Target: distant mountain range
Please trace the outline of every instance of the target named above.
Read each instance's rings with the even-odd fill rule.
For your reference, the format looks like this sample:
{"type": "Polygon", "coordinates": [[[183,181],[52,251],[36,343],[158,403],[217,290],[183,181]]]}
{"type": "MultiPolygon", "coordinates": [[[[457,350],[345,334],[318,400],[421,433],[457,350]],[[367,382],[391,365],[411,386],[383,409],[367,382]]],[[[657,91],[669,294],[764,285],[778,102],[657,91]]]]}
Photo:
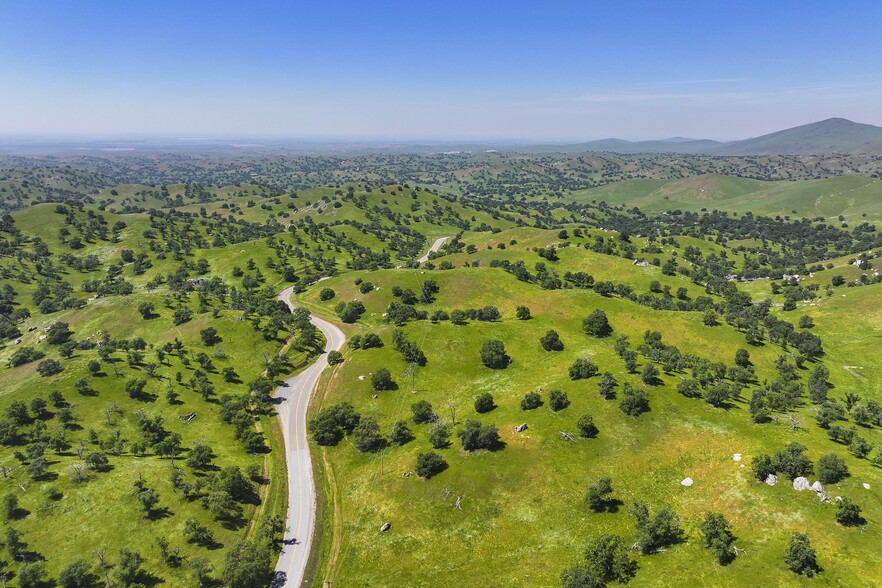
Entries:
{"type": "Polygon", "coordinates": [[[702,154],[711,155],[763,155],[786,154],[841,153],[882,154],[882,127],[858,123],[841,118],[833,118],[739,141],[721,142],[704,139],[690,139],[679,137],[669,139],[633,142],[615,138],[598,140],[578,144],[525,146],[511,150],[530,152],[611,152],[621,154],[654,153],[702,154]]]}
{"type": "Polygon", "coordinates": [[[882,155],[882,127],[857,123],[841,118],[833,118],[748,139],[728,142],[680,137],[643,141],[630,141],[613,138],[566,144],[546,144],[502,142],[364,140],[360,141],[287,139],[280,137],[148,137],[86,138],[22,137],[0,137],[0,155],[23,156],[46,156],[127,157],[161,153],[187,155],[233,157],[280,155],[334,155],[342,157],[379,154],[471,154],[485,152],[551,153],[608,152],[619,154],[694,154],[723,156],[834,153],[882,155]]]}

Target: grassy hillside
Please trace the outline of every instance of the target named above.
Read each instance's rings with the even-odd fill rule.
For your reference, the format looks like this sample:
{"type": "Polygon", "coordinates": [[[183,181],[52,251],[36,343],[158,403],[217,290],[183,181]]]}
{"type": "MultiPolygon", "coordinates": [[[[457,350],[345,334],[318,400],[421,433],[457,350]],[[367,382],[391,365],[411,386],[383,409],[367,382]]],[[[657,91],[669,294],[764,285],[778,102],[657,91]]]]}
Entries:
{"type": "Polygon", "coordinates": [[[716,209],[733,212],[813,218],[818,216],[833,222],[842,214],[848,222],[856,224],[865,220],[876,221],[882,218],[882,182],[873,178],[852,176],[795,182],[768,182],[718,175],[706,175],[680,180],[632,180],[581,192],[574,196],[580,202],[604,201],[612,205],[636,206],[643,210],[656,212],[676,209],[695,211],[716,209]]]}
{"type": "MultiPolygon", "coordinates": [[[[452,406],[459,424],[470,418],[497,425],[505,447],[496,451],[464,452],[455,436],[449,448],[440,450],[450,467],[428,481],[413,475],[416,454],[430,450],[428,425],[411,424],[416,440],[378,453],[360,453],[349,438],[333,448],[314,447],[333,473],[326,488],[338,517],[323,545],[324,573],[318,577],[346,585],[557,584],[561,570],[578,559],[587,542],[605,532],[633,537],[633,521],[626,509],[636,499],[657,507],[669,504],[682,516],[686,539],[663,553],[638,558],[640,568],[633,585],[666,585],[669,575],[702,584],[739,585],[757,582],[790,583],[796,579],[781,563],[791,531],[808,531],[825,568],[822,584],[873,582],[876,571],[862,566],[880,536],[872,529],[882,513],[876,490],[882,478],[869,461],[853,459],[813,422],[813,409],[806,404],[797,412],[806,423],[794,432],[784,422],[755,425],[746,410],[751,386],[726,410],[676,394],[677,374],[663,375],[661,384],[649,387],[651,411],[636,418],[624,415],[615,401],[603,400],[597,392],[597,379],[570,381],[566,371],[577,358],[588,357],[620,382],[643,387],[638,374],[628,374],[612,348],[612,340],[587,337],[581,328],[582,319],[597,307],[605,310],[616,332],[638,343],[646,329],[658,329],[666,342],[693,353],[730,364],[738,348],[745,347],[743,336],[729,326],[704,327],[700,314],[652,311],[626,301],[577,290],[542,291],[493,268],[466,268],[439,272],[391,271],[361,275],[380,289],[361,297],[350,274],[321,283],[337,292],[336,300],[320,303],[315,289],[302,297],[308,306],[331,317],[334,301],[361,298],[368,309],[358,333],[375,332],[384,340],[384,348],[346,352],[346,361],[334,371],[314,411],[340,401],[350,401],[363,416],[375,416],[385,434],[396,420],[411,420],[410,404],[427,399],[443,421],[450,422],[452,406]],[[870,524],[866,533],[835,524],[835,506],[815,504],[813,493],[795,493],[786,479],[774,488],[756,481],[750,470],[751,460],[759,453],[774,453],[793,440],[807,445],[812,460],[832,451],[844,455],[852,475],[830,491],[860,501],[870,524]],[[441,291],[429,310],[497,306],[504,317],[498,322],[470,321],[468,325],[409,323],[404,332],[426,352],[428,364],[412,371],[390,344],[393,328],[381,319],[393,286],[416,288],[429,277],[437,281],[441,291]],[[698,525],[706,511],[722,511],[733,525],[737,545],[749,554],[723,568],[701,546],[698,525]],[[623,502],[616,512],[592,513],[582,500],[586,485],[602,476],[612,476],[616,498],[623,502]],[[487,338],[500,338],[514,361],[507,370],[492,370],[482,366],[478,348],[487,338]],[[558,431],[576,434],[576,420],[588,412],[601,431],[596,439],[562,440],[558,431]],[[389,368],[400,389],[371,396],[370,374],[382,367],[389,368]],[[550,328],[557,330],[566,347],[560,352],[543,352],[538,339],[550,328]],[[572,404],[558,413],[548,409],[548,390],[566,391],[572,404]],[[479,416],[471,404],[482,392],[493,393],[497,409],[479,416]],[[526,392],[541,390],[545,405],[527,412],[518,405],[526,392]],[[515,306],[528,305],[534,318],[525,322],[515,319],[515,306]],[[696,481],[691,488],[679,484],[687,475],[696,481]],[[463,496],[462,510],[453,508],[455,496],[463,496]],[[387,521],[393,528],[383,535],[377,529],[387,521]],[[521,422],[529,425],[524,433],[513,432],[521,422]]],[[[858,329],[841,329],[842,321],[853,309],[830,299],[828,315],[812,310],[829,351],[825,358],[836,398],[853,389],[855,377],[838,365],[848,353],[855,363],[872,363],[872,354],[858,329]]],[[[776,345],[749,348],[760,381],[773,377],[776,345]]],[[[627,279],[624,266],[591,264],[597,278],[627,279]]],[[[858,388],[867,399],[880,399],[872,381],[858,388]]],[[[866,434],[876,445],[882,440],[875,429],[866,434]]]]}

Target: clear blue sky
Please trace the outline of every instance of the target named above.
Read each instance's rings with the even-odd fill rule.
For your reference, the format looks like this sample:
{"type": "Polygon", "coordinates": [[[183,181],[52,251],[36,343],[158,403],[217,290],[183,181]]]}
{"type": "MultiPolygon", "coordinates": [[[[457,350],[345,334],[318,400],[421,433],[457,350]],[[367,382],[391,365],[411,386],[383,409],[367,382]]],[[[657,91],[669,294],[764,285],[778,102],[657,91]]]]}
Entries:
{"type": "Polygon", "coordinates": [[[0,134],[47,133],[95,134],[268,135],[309,138],[402,138],[578,140],[612,136],[634,139],[681,135],[726,139],[743,138],[836,115],[882,126],[882,2],[754,1],[750,0],[556,2],[480,1],[341,2],[320,0],[281,2],[36,0],[4,3],[0,17],[0,134]]]}

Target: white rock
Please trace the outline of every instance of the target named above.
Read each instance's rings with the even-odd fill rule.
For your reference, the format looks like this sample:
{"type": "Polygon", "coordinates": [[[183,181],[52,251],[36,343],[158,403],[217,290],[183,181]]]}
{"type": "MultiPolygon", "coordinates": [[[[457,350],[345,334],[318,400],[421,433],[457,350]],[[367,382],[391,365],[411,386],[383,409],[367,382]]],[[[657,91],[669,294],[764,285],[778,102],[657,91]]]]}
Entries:
{"type": "Polygon", "coordinates": [[[366,376],[362,375],[359,375],[358,378],[360,380],[365,380],[366,376]]]}
{"type": "Polygon", "coordinates": [[[681,481],[681,485],[687,487],[692,486],[693,482],[692,478],[688,477],[681,481]]]}
{"type": "Polygon", "coordinates": [[[765,480],[764,482],[768,485],[772,486],[776,485],[778,481],[778,477],[774,474],[769,474],[765,480]]]}
{"type": "Polygon", "coordinates": [[[837,501],[842,501],[842,497],[840,496],[836,496],[835,499],[837,501]]]}
{"type": "Polygon", "coordinates": [[[734,461],[739,462],[741,461],[741,454],[739,453],[737,453],[732,455],[732,457],[734,461]]]}
{"type": "Polygon", "coordinates": [[[871,486],[868,483],[864,483],[862,484],[865,489],[869,490],[871,486]]]}
{"type": "Polygon", "coordinates": [[[811,489],[819,493],[823,492],[823,488],[822,484],[818,481],[817,481],[812,484],[811,489]]]}
{"type": "Polygon", "coordinates": [[[810,490],[811,486],[807,478],[801,476],[793,479],[793,489],[797,491],[810,490]]]}

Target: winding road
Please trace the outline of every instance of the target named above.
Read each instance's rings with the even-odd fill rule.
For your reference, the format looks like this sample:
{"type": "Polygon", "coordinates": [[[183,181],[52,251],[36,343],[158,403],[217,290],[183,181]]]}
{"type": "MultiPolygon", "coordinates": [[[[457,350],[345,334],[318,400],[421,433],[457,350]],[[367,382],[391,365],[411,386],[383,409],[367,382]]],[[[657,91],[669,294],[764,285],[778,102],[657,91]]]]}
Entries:
{"type": "MultiPolygon", "coordinates": [[[[322,372],[327,365],[327,352],[340,349],[345,341],[345,334],[333,324],[313,316],[309,319],[324,334],[326,341],[323,354],[311,365],[299,374],[288,379],[275,393],[275,397],[282,400],[277,408],[285,445],[288,476],[288,510],[283,548],[276,566],[272,587],[298,588],[302,582],[310,550],[315,520],[315,487],[306,430],[306,419],[310,398],[322,372]]],[[[290,299],[293,288],[286,288],[277,297],[294,310],[290,299]]]]}
{"type": "MultiPolygon", "coordinates": [[[[276,390],[274,397],[280,400],[277,410],[280,421],[286,453],[289,499],[283,548],[276,566],[272,588],[299,588],[302,582],[311,547],[316,511],[315,486],[306,429],[306,416],[312,393],[324,368],[328,365],[327,352],[341,349],[345,341],[345,335],[336,325],[311,315],[310,321],[324,334],[326,341],[324,352],[313,364],[300,373],[290,378],[276,390]]],[[[450,237],[439,237],[430,247],[427,253],[418,260],[421,264],[426,262],[430,253],[437,251],[450,237]]],[[[291,310],[295,308],[291,301],[293,287],[288,287],[276,297],[285,302],[291,310]]]]}
{"type": "Polygon", "coordinates": [[[436,239],[429,249],[427,253],[418,259],[419,264],[425,263],[429,258],[429,254],[438,251],[443,244],[447,241],[449,237],[441,237],[436,239]]]}

